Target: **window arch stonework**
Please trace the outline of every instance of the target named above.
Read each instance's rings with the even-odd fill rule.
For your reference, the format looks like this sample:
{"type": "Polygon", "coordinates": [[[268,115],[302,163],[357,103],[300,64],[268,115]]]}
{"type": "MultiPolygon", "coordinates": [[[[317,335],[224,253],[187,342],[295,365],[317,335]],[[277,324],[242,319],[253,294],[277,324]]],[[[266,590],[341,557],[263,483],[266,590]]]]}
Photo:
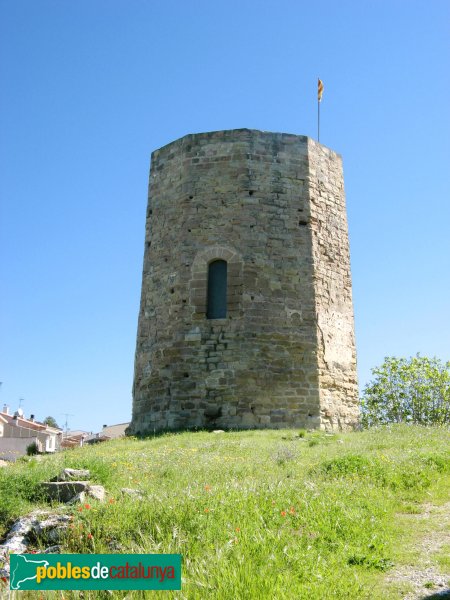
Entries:
{"type": "Polygon", "coordinates": [[[190,302],[194,309],[194,314],[199,317],[206,318],[208,296],[208,272],[210,263],[221,260],[227,262],[227,284],[226,319],[239,317],[242,303],[243,271],[243,262],[241,256],[232,248],[225,246],[213,246],[199,252],[195,258],[192,267],[192,277],[190,283],[190,302]]]}

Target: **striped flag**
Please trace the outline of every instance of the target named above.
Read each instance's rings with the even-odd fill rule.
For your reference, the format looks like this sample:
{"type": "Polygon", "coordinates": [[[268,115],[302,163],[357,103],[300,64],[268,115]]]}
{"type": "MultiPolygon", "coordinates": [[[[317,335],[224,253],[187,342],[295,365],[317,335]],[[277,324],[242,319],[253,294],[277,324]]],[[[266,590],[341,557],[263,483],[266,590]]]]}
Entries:
{"type": "Polygon", "coordinates": [[[318,102],[321,102],[322,98],[323,90],[324,88],[323,83],[319,78],[318,80],[318,102]]]}

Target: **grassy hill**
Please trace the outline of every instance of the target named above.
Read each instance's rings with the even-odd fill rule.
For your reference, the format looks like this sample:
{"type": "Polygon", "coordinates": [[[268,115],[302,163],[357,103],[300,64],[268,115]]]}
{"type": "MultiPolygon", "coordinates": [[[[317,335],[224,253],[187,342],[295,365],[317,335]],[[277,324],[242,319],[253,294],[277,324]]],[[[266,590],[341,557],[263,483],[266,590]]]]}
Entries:
{"type": "MultiPolygon", "coordinates": [[[[64,467],[89,468],[94,482],[105,486],[109,496],[104,504],[89,500],[89,504],[62,508],[74,517],[63,546],[63,552],[86,553],[181,553],[183,557],[183,583],[181,592],[163,592],[167,598],[270,599],[372,599],[401,598],[409,584],[386,581],[392,569],[413,559],[415,538],[429,534],[424,527],[415,529],[402,515],[420,515],[428,505],[441,505],[450,498],[450,436],[447,429],[397,426],[389,428],[337,435],[293,431],[203,432],[165,435],[145,440],[126,439],[29,460],[0,470],[0,519],[3,535],[14,518],[46,503],[39,497],[39,483],[57,474],[64,467]],[[143,493],[143,499],[123,494],[121,488],[133,488],[143,493]]],[[[43,598],[158,598],[162,592],[83,592],[43,592],[43,598]]],[[[442,548],[433,558],[438,569],[448,568],[442,548]]],[[[21,592],[21,598],[34,597],[21,592]]]]}

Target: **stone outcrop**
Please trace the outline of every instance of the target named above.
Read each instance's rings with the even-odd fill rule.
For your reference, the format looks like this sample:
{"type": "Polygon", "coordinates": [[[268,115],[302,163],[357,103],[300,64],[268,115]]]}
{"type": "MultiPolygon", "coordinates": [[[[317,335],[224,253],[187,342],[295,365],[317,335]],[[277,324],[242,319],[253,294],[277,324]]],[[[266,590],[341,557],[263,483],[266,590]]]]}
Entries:
{"type": "Polygon", "coordinates": [[[307,137],[242,129],[188,135],[152,153],[141,301],[138,329],[133,392],[133,417],[128,433],[188,428],[270,428],[293,427],[346,429],[354,426],[358,418],[356,367],[348,238],[341,156],[307,137]],[[227,263],[226,316],[208,319],[208,269],[216,259],[227,263]]]}
{"type": "Polygon", "coordinates": [[[48,500],[66,503],[82,492],[86,491],[89,485],[89,483],[85,481],[78,481],[62,482],[58,481],[56,482],[43,482],[41,485],[44,492],[48,500]]]}
{"type": "Polygon", "coordinates": [[[41,484],[44,493],[48,500],[69,503],[83,502],[87,496],[100,501],[105,501],[106,492],[103,486],[91,484],[89,480],[90,474],[90,470],[65,468],[61,473],[50,481],[41,484]]]}
{"type": "Polygon", "coordinates": [[[59,540],[61,532],[66,529],[70,520],[70,516],[54,514],[48,511],[40,510],[36,510],[29,514],[18,519],[13,525],[4,542],[1,546],[2,552],[24,553],[27,549],[31,541],[39,537],[45,538],[47,541],[54,542],[59,540]]]}
{"type": "Polygon", "coordinates": [[[79,469],[65,468],[59,475],[52,479],[52,481],[72,481],[89,480],[90,476],[90,471],[86,469],[79,469]]]}

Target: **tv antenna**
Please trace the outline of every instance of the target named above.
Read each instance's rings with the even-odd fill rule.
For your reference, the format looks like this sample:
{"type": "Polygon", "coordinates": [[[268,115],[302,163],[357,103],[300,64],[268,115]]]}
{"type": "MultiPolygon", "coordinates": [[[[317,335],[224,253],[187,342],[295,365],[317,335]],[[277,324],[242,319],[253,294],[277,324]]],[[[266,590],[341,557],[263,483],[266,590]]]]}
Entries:
{"type": "Polygon", "coordinates": [[[63,414],[65,417],[65,421],[64,426],[65,434],[67,437],[68,428],[69,430],[68,423],[68,417],[74,416],[73,414],[67,413],[60,413],[63,414]]]}

